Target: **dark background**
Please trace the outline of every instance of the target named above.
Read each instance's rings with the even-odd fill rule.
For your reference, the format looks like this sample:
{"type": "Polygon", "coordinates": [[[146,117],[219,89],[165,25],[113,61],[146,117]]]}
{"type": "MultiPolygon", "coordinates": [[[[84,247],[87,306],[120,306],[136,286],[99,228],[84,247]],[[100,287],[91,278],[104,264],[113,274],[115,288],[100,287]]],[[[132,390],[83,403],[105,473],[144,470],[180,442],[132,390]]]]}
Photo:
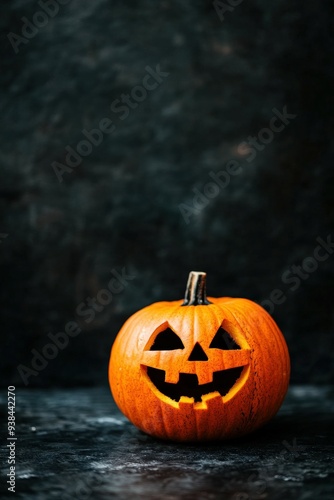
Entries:
{"type": "Polygon", "coordinates": [[[274,308],[273,315],[287,339],[292,359],[292,382],[328,383],[333,380],[333,289],[334,255],[330,255],[293,291],[282,280],[282,274],[312,255],[319,236],[325,240],[333,228],[333,20],[333,2],[261,0],[242,2],[220,19],[211,1],[73,1],[61,6],[57,15],[15,53],[7,35],[11,32],[22,36],[23,16],[31,20],[40,7],[33,1],[14,0],[2,2],[1,77],[1,234],[0,247],[2,323],[1,384],[22,384],[16,365],[30,366],[33,348],[39,351],[49,342],[47,334],[63,331],[68,321],[78,320],[75,309],[87,297],[94,297],[110,281],[110,270],[124,268],[135,277],[89,325],[81,322],[82,331],[42,372],[29,378],[30,386],[85,385],[106,383],[110,346],[121,325],[130,314],[154,301],[182,299],[189,270],[200,270],[208,272],[208,294],[214,296],[241,296],[260,302],[268,298],[274,288],[281,288],[287,300],[274,308]],[[74,146],[83,139],[82,130],[96,128],[104,117],[110,117],[117,128],[71,173],[65,173],[60,184],[51,165],[55,161],[65,163],[66,145],[74,146]],[[228,159],[237,159],[243,170],[215,198],[186,224],[178,206],[184,202],[191,207],[195,188],[202,190],[211,179],[208,173],[224,170],[228,159]],[[148,65],[155,69],[157,64],[170,75],[123,121],[109,109],[112,102],[142,83],[148,65]],[[274,109],[284,110],[297,115],[250,163],[237,146],[269,125],[274,109]]]}

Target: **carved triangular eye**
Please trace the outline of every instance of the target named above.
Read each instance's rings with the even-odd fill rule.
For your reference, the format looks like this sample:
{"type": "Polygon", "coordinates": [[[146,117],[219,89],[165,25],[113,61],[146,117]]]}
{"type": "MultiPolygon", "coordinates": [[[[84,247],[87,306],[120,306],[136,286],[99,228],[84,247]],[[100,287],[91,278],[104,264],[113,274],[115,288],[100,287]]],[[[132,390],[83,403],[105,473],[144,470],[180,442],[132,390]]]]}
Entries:
{"type": "Polygon", "coordinates": [[[233,350],[240,349],[240,347],[232,338],[228,332],[221,327],[220,327],[210,344],[209,348],[215,348],[225,350],[233,350]]]}
{"type": "Polygon", "coordinates": [[[176,333],[169,328],[159,333],[155,339],[153,344],[150,349],[152,351],[168,350],[183,349],[184,346],[181,340],[176,333]]]}

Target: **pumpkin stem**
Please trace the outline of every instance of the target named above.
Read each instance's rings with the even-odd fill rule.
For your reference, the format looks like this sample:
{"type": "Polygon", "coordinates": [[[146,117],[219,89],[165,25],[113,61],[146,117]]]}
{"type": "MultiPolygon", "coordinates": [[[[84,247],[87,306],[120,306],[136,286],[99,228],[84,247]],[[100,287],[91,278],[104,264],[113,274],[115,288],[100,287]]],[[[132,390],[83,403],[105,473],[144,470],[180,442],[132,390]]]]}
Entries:
{"type": "Polygon", "coordinates": [[[207,300],[206,293],[206,272],[195,272],[193,271],[189,273],[189,275],[185,295],[183,306],[188,305],[207,305],[211,303],[207,300]]]}

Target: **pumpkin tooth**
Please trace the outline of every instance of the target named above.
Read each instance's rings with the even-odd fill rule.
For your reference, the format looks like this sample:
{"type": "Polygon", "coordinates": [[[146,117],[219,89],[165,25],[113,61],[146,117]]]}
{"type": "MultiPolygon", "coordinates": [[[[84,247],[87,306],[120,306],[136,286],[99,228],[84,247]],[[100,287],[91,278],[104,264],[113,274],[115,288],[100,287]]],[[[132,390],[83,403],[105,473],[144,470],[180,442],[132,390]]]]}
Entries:
{"type": "Polygon", "coordinates": [[[165,382],[168,383],[177,384],[179,381],[179,373],[173,370],[169,371],[166,371],[165,374],[165,382]]]}
{"type": "Polygon", "coordinates": [[[208,371],[207,369],[203,369],[196,372],[196,373],[198,380],[198,384],[201,385],[213,382],[213,372],[208,371]]]}
{"type": "Polygon", "coordinates": [[[180,400],[179,401],[179,406],[181,407],[185,405],[193,405],[194,403],[195,402],[193,397],[181,396],[180,400]]]}
{"type": "Polygon", "coordinates": [[[206,402],[203,397],[200,402],[195,402],[194,405],[194,409],[199,410],[207,410],[208,408],[206,402]]]}

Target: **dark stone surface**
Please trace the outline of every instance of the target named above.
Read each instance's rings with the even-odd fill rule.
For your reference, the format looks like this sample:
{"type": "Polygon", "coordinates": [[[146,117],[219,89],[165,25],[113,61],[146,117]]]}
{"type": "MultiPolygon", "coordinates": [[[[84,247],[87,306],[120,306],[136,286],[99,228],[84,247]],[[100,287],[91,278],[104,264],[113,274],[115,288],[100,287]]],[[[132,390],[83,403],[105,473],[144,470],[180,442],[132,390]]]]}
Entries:
{"type": "Polygon", "coordinates": [[[16,368],[19,363],[30,366],[32,348],[41,349],[48,342],[47,333],[61,331],[69,320],[77,319],[76,306],[106,287],[112,269],[126,268],[136,279],[88,324],[81,318],[82,333],[39,377],[31,377],[30,384],[39,386],[102,383],[111,344],[122,322],[134,311],[155,301],[181,299],[189,270],[207,270],[209,293],[213,296],[242,296],[261,302],[276,288],[281,289],[286,299],[272,311],[287,338],[292,356],[292,380],[301,383],[334,381],[334,367],[329,353],[333,351],[333,290],[334,258],[332,254],[296,286],[282,281],[282,274],[312,256],[319,236],[325,239],[334,228],[333,181],[333,7],[333,0],[288,2],[260,0],[242,2],[221,21],[210,0],[161,1],[71,0],[15,53],[7,36],[11,32],[21,36],[25,16],[31,22],[41,7],[33,0],[2,1],[0,58],[3,67],[0,75],[1,123],[0,233],[9,235],[0,239],[1,309],[2,328],[8,334],[1,350],[1,381],[22,383],[16,368]],[[83,138],[82,130],[96,128],[104,117],[112,119],[117,128],[59,183],[51,164],[66,161],[66,146],[76,147],[83,138]],[[211,179],[209,173],[224,170],[228,159],[237,159],[243,170],[186,225],[178,206],[183,202],[192,207],[195,187],[201,191],[211,179]],[[110,104],[142,82],[147,64],[155,68],[158,63],[170,76],[124,119],[110,109],[110,104]],[[245,150],[237,146],[269,125],[274,109],[284,109],[298,116],[249,162],[245,150]]]}
{"type": "MultiPolygon", "coordinates": [[[[279,413],[267,426],[243,439],[208,445],[189,445],[158,441],[140,432],[122,416],[114,404],[108,388],[57,390],[20,389],[16,391],[17,439],[17,477],[15,498],[40,500],[49,499],[144,499],[164,500],[183,499],[206,499],[257,500],[261,499],[332,500],[334,493],[334,471],[333,466],[334,438],[333,424],[334,392],[332,387],[292,386],[279,413]]],[[[1,481],[1,498],[13,498],[1,481]]],[[[2,459],[2,473],[9,472],[2,459]]],[[[6,404],[6,395],[2,392],[1,403],[6,404]]],[[[6,460],[6,452],[3,446],[0,450],[6,460]]],[[[6,437],[6,430],[2,429],[1,435],[6,437]]]]}

